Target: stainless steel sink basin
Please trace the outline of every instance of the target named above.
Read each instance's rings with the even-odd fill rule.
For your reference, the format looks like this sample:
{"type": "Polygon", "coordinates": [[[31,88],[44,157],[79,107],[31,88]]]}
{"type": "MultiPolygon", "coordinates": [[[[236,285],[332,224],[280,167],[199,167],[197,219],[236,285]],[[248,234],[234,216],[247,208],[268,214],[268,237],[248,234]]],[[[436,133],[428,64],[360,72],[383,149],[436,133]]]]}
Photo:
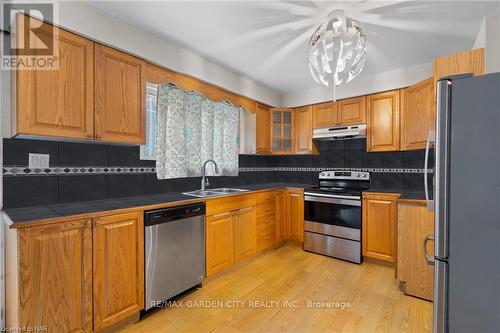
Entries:
{"type": "Polygon", "coordinates": [[[199,190],[188,192],[184,192],[183,194],[185,195],[197,197],[209,197],[227,194],[234,193],[244,192],[249,191],[244,189],[230,188],[217,188],[219,189],[199,190]]]}
{"type": "Polygon", "coordinates": [[[244,192],[249,191],[245,189],[231,188],[219,188],[217,189],[216,189],[211,190],[215,192],[228,193],[233,193],[244,192]]]}

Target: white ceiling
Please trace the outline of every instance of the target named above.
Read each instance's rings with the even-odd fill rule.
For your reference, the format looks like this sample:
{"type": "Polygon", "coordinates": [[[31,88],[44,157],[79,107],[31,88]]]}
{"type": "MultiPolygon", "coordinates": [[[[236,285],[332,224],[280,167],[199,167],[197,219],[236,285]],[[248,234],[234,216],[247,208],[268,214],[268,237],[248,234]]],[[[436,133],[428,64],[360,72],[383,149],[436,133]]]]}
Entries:
{"type": "Polygon", "coordinates": [[[368,75],[430,62],[436,57],[472,48],[484,16],[499,11],[499,1],[321,1],[100,1],[90,3],[111,15],[125,20],[147,31],[164,37],[190,49],[204,57],[251,78],[281,93],[288,93],[316,87],[307,67],[307,44],[312,31],[331,10],[343,9],[347,15],[359,20],[368,38],[367,59],[364,70],[356,80],[368,75]]]}

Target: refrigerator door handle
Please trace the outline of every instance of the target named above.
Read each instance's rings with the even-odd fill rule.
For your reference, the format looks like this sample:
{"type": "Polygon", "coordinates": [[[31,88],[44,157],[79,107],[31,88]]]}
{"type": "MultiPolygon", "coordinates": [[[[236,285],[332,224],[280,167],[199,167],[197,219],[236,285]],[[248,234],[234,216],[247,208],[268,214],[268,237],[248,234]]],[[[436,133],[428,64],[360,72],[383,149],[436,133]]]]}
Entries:
{"type": "Polygon", "coordinates": [[[433,333],[448,333],[448,267],[448,263],[444,261],[436,260],[435,265],[434,281],[433,318],[433,333]]]}
{"type": "Polygon", "coordinates": [[[423,243],[423,255],[426,262],[429,266],[434,266],[435,260],[433,256],[429,256],[427,252],[427,245],[428,241],[434,241],[434,236],[432,235],[427,235],[424,240],[423,243]]]}
{"type": "Polygon", "coordinates": [[[428,134],[427,142],[426,143],[424,169],[424,179],[425,197],[428,211],[433,213],[434,209],[434,201],[429,199],[428,175],[429,173],[428,163],[429,159],[429,153],[431,145],[431,141],[433,143],[435,139],[435,132],[434,130],[430,130],[428,134]]]}

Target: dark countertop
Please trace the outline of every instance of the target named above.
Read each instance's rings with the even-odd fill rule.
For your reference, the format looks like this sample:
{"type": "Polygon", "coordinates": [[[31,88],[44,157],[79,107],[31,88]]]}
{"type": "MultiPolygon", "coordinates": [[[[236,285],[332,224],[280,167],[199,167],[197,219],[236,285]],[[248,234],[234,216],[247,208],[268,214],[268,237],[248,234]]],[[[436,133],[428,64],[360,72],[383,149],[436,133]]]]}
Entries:
{"type": "MultiPolygon", "coordinates": [[[[12,221],[12,226],[16,227],[31,222],[55,221],[73,216],[76,218],[85,214],[97,214],[109,211],[137,208],[151,209],[147,207],[158,205],[163,205],[167,206],[171,204],[179,205],[197,202],[201,202],[214,197],[204,198],[200,198],[184,195],[178,192],[176,193],[168,193],[127,197],[89,201],[69,203],[6,209],[4,211],[12,221]]],[[[251,191],[259,191],[291,187],[302,188],[311,187],[311,184],[283,183],[264,183],[250,185],[236,186],[235,188],[247,189],[251,191]]],[[[236,193],[227,195],[235,195],[236,193]]]]}
{"type": "Polygon", "coordinates": [[[389,193],[397,193],[401,194],[400,198],[398,199],[403,200],[425,200],[425,192],[421,191],[411,191],[406,189],[386,188],[370,188],[370,189],[363,192],[367,192],[389,193]]]}

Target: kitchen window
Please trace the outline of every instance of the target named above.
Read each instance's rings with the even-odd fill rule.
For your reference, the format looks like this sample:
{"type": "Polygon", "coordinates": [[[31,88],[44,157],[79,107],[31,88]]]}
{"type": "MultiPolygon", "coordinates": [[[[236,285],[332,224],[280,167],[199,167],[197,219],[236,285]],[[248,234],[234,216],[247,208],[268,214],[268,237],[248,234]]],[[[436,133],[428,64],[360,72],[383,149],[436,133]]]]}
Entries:
{"type": "Polygon", "coordinates": [[[145,160],[156,160],[156,128],[157,104],[158,84],[147,83],[146,86],[146,144],[140,146],[140,159],[145,160]]]}

